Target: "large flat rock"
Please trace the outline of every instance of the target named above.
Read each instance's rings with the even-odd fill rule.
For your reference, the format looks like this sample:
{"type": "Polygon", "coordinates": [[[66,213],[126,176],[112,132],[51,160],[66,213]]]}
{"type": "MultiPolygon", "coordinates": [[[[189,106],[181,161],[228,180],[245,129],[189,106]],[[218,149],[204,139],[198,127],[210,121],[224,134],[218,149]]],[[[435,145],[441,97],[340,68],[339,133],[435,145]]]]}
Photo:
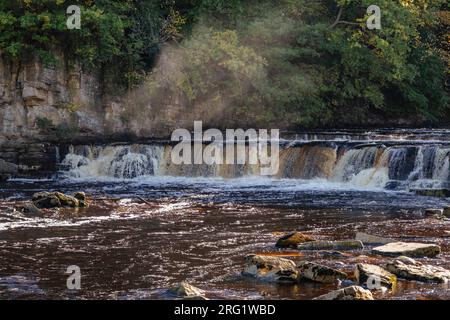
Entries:
{"type": "Polygon", "coordinates": [[[439,246],[434,244],[416,243],[410,242],[394,242],[373,248],[372,252],[377,254],[389,256],[398,256],[421,257],[433,257],[439,254],[441,250],[439,246]]]}
{"type": "Polygon", "coordinates": [[[401,278],[409,280],[414,280],[416,281],[427,282],[448,283],[450,280],[450,270],[430,265],[426,265],[407,257],[400,257],[400,258],[391,262],[386,265],[386,268],[391,272],[401,278]]]}
{"type": "Polygon", "coordinates": [[[361,232],[357,232],[355,236],[355,240],[359,240],[360,241],[364,244],[385,244],[398,241],[392,239],[369,234],[361,232]]]}

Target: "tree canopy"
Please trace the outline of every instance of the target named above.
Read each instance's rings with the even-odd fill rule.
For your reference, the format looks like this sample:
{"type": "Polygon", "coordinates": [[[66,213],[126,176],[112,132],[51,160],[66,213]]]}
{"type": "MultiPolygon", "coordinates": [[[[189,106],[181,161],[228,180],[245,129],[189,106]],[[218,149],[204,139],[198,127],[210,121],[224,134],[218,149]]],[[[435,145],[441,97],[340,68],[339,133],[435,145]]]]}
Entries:
{"type": "MultiPolygon", "coordinates": [[[[24,59],[31,54],[37,54],[48,63],[52,63],[52,51],[55,46],[61,48],[71,57],[87,67],[102,68],[103,73],[118,76],[127,87],[145,84],[156,98],[162,95],[180,95],[189,108],[199,104],[222,105],[225,116],[241,121],[243,125],[277,124],[281,126],[332,126],[376,124],[386,118],[439,123],[450,119],[448,88],[449,53],[448,42],[449,14],[447,1],[441,0],[376,0],[381,10],[381,29],[369,30],[366,26],[367,8],[374,3],[370,0],[199,0],[123,1],[101,0],[70,1],[62,0],[21,0],[0,2],[0,49],[10,59],[24,59]],[[79,4],[82,10],[82,29],[68,31],[66,9],[69,4],[79,4]],[[174,62],[169,72],[164,69],[168,66],[157,62],[165,55],[174,62]]],[[[157,103],[164,103],[163,99],[157,99],[157,103]]]]}

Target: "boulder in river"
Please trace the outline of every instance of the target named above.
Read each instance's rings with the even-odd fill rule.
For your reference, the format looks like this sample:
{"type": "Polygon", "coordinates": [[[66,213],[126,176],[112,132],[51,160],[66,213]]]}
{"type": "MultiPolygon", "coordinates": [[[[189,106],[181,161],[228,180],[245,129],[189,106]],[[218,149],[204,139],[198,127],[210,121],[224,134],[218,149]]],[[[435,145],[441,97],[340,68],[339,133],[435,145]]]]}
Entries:
{"type": "Polygon", "coordinates": [[[290,233],[280,238],[276,243],[276,247],[283,248],[289,248],[289,247],[293,248],[297,247],[298,244],[308,242],[314,241],[315,240],[311,237],[302,233],[298,232],[293,232],[295,233],[290,233]]]}
{"type": "Polygon", "coordinates": [[[393,274],[386,270],[380,267],[375,265],[360,263],[356,265],[354,273],[355,277],[360,285],[370,289],[381,289],[382,286],[389,288],[394,288],[397,282],[397,277],[393,274]]]}
{"type": "Polygon", "coordinates": [[[315,298],[312,300],[374,300],[373,296],[371,292],[359,286],[351,286],[333,291],[315,298]]]}
{"type": "Polygon", "coordinates": [[[407,242],[394,242],[381,246],[373,248],[372,252],[378,254],[388,256],[398,256],[423,257],[433,257],[437,255],[441,252],[441,248],[435,244],[430,244],[407,242]]]}
{"type": "Polygon", "coordinates": [[[300,278],[322,283],[335,283],[339,280],[347,279],[347,274],[338,270],[322,265],[316,263],[310,262],[302,262],[297,265],[299,272],[300,278]]]}
{"type": "Polygon", "coordinates": [[[389,238],[382,237],[361,232],[357,232],[355,236],[355,240],[359,240],[360,241],[364,244],[385,244],[393,242],[395,242],[397,241],[389,238]]]}
{"type": "Polygon", "coordinates": [[[438,217],[443,217],[443,214],[444,210],[442,209],[430,208],[425,210],[424,215],[427,217],[435,217],[440,218],[438,217]]]}
{"type": "Polygon", "coordinates": [[[343,240],[341,241],[315,241],[301,244],[297,246],[297,249],[302,250],[348,250],[363,249],[364,247],[363,243],[358,240],[343,240]]]}
{"type": "Polygon", "coordinates": [[[260,280],[274,282],[292,282],[298,280],[298,271],[293,261],[288,259],[270,256],[252,255],[247,255],[245,258],[246,264],[245,268],[242,273],[244,275],[252,276],[260,280]]]}
{"type": "Polygon", "coordinates": [[[185,281],[182,281],[182,282],[169,289],[168,288],[168,293],[182,299],[202,300],[206,300],[205,295],[204,297],[205,292],[202,290],[192,285],[185,281]]]}
{"type": "MultiPolygon", "coordinates": [[[[72,208],[81,207],[85,207],[86,205],[85,200],[82,200],[75,197],[58,192],[40,192],[33,195],[32,200],[35,206],[39,208],[44,208],[67,207],[74,207],[72,208]]],[[[81,197],[81,193],[77,193],[77,197],[81,197]]]]}
{"type": "Polygon", "coordinates": [[[420,262],[415,260],[408,257],[399,257],[399,258],[387,264],[386,267],[389,271],[401,278],[409,280],[414,280],[423,282],[427,282],[448,283],[450,280],[450,270],[445,269],[441,267],[432,266],[423,264],[420,262]]]}

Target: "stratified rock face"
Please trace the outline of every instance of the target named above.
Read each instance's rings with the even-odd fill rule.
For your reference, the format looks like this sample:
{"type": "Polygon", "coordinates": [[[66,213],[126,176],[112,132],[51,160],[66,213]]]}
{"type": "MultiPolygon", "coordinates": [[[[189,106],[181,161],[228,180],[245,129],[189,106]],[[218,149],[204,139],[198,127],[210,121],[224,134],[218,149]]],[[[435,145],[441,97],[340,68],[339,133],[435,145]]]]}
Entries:
{"type": "Polygon", "coordinates": [[[292,282],[298,280],[298,272],[294,262],[288,259],[275,257],[254,255],[249,255],[245,257],[246,266],[242,273],[244,275],[252,276],[260,280],[274,282],[292,282]]]}
{"type": "Polygon", "coordinates": [[[335,283],[339,280],[347,278],[347,274],[338,270],[322,265],[311,262],[302,262],[297,266],[298,268],[300,277],[306,279],[316,282],[325,283],[335,283]]]}
{"type": "Polygon", "coordinates": [[[381,289],[377,286],[384,286],[388,288],[392,288],[396,286],[397,279],[395,275],[376,265],[364,264],[359,263],[355,268],[354,274],[359,284],[364,286],[370,289],[381,289]]]}
{"type": "Polygon", "coordinates": [[[429,265],[425,265],[419,262],[407,257],[399,257],[399,258],[387,264],[386,267],[389,271],[401,278],[409,280],[414,280],[418,281],[427,282],[448,283],[450,280],[450,271],[443,268],[429,265]]]}
{"type": "Polygon", "coordinates": [[[374,248],[372,251],[377,254],[389,256],[399,256],[422,257],[433,257],[439,254],[441,251],[440,246],[433,244],[397,242],[395,242],[374,248]]]}
{"type": "Polygon", "coordinates": [[[396,242],[396,240],[391,239],[365,233],[361,232],[357,232],[355,236],[355,240],[359,240],[360,241],[364,244],[385,244],[393,242],[396,242]]]}
{"type": "Polygon", "coordinates": [[[172,295],[174,295],[179,298],[185,299],[202,300],[207,300],[204,296],[205,292],[202,290],[192,285],[185,281],[182,281],[182,282],[169,289],[168,288],[168,293],[172,295]]]}
{"type": "Polygon", "coordinates": [[[344,240],[340,241],[315,241],[301,244],[296,247],[300,250],[348,250],[363,249],[364,247],[363,242],[356,240],[344,240]]]}
{"type": "Polygon", "coordinates": [[[371,292],[359,286],[352,286],[337,290],[336,290],[324,295],[315,298],[312,300],[374,300],[371,292]]]}
{"type": "Polygon", "coordinates": [[[315,240],[313,238],[307,235],[305,235],[299,232],[294,232],[296,233],[291,233],[284,236],[277,240],[276,247],[284,248],[288,248],[288,247],[292,248],[296,248],[298,244],[306,242],[310,242],[315,240]]]}
{"type": "Polygon", "coordinates": [[[40,192],[33,195],[32,200],[34,204],[38,208],[46,208],[67,207],[71,207],[75,208],[80,207],[85,207],[86,205],[85,200],[80,200],[74,197],[58,192],[40,192]]]}

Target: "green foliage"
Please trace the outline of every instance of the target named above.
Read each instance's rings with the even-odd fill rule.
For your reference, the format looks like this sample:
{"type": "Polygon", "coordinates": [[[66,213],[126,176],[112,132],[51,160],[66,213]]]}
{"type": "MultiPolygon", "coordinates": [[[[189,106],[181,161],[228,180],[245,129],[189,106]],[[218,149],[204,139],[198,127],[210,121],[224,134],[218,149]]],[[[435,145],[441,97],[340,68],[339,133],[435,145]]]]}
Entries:
{"type": "Polygon", "coordinates": [[[13,0],[0,2],[0,50],[8,57],[14,59],[25,59],[32,54],[37,54],[47,63],[55,63],[54,50],[62,48],[70,58],[82,62],[85,67],[109,69],[111,74],[117,75],[116,81],[126,74],[135,75],[125,78],[127,85],[132,85],[135,77],[142,69],[150,67],[160,44],[164,40],[171,39],[179,34],[183,21],[171,4],[163,5],[157,0],[144,1],[84,0],[73,1],[61,0],[54,1],[46,0],[13,0]],[[79,5],[81,9],[81,30],[69,30],[66,25],[67,18],[66,9],[71,4],[79,5]],[[162,30],[163,26],[168,30],[162,30]]]}
{"type": "MultiPolygon", "coordinates": [[[[38,54],[45,63],[54,65],[53,48],[63,48],[67,54],[87,67],[100,68],[105,82],[119,82],[130,91],[146,80],[153,104],[163,106],[178,96],[190,107],[201,105],[224,109],[223,114],[247,125],[306,126],[318,126],[361,125],[375,123],[383,124],[385,119],[410,119],[414,122],[439,121],[450,117],[449,97],[444,83],[448,80],[448,31],[448,6],[444,0],[380,0],[376,2],[382,13],[381,30],[366,29],[367,7],[374,2],[370,0],[281,0],[276,2],[268,0],[185,0],[145,1],[81,0],[75,1],[26,0],[22,1],[1,1],[0,6],[0,50],[11,59],[23,59],[32,54],[38,54]],[[79,4],[82,9],[82,30],[67,30],[65,10],[69,4],[79,4]],[[155,64],[160,54],[162,62],[155,64]]],[[[127,119],[134,115],[128,110],[127,119]]]]}
{"type": "Polygon", "coordinates": [[[42,118],[41,119],[40,117],[36,119],[36,125],[41,132],[47,132],[51,131],[54,127],[54,125],[52,121],[46,117],[42,118]]]}
{"type": "Polygon", "coordinates": [[[69,141],[76,137],[79,132],[79,131],[78,127],[69,125],[70,124],[64,123],[60,123],[62,124],[58,124],[55,128],[55,134],[59,141],[69,141]]]}

